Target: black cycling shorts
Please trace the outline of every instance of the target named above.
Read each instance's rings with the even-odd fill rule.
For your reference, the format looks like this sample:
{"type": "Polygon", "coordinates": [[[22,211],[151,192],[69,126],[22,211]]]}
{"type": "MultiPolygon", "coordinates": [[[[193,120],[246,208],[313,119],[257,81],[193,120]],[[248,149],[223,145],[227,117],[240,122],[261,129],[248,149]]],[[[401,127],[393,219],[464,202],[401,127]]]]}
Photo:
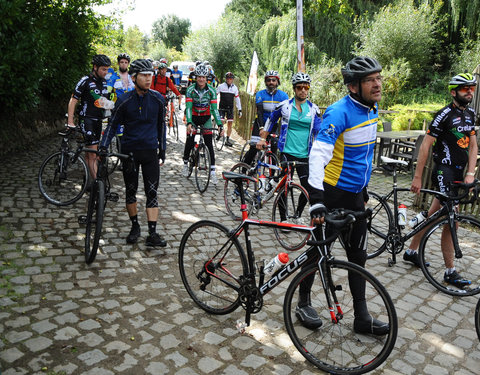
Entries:
{"type": "Polygon", "coordinates": [[[102,120],[93,119],[91,118],[85,117],[80,120],[80,127],[84,135],[85,143],[87,146],[99,144],[102,133],[102,120]]]}
{"type": "Polygon", "coordinates": [[[233,108],[229,109],[219,109],[219,113],[221,118],[223,119],[232,120],[234,119],[234,115],[233,108]]]}
{"type": "Polygon", "coordinates": [[[443,193],[447,193],[452,192],[452,194],[457,194],[457,189],[451,191],[451,182],[458,181],[463,183],[464,177],[464,172],[463,168],[457,168],[452,166],[440,164],[441,165],[435,165],[432,172],[432,182],[439,192],[443,193]]]}

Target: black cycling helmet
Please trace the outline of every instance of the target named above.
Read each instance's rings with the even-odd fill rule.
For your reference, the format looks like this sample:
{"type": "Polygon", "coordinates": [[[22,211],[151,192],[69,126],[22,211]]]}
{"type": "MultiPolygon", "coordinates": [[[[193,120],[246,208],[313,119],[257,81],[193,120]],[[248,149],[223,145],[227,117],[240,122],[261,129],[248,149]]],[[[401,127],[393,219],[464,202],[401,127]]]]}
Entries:
{"type": "Polygon", "coordinates": [[[135,76],[138,73],[149,73],[149,72],[153,74],[154,70],[152,63],[147,59],[137,59],[132,62],[129,68],[129,72],[128,72],[131,76],[135,76]]]}
{"type": "Polygon", "coordinates": [[[98,67],[105,66],[109,67],[110,65],[111,67],[111,61],[108,56],[101,54],[97,54],[99,55],[94,55],[92,59],[92,65],[94,65],[98,67]]]}
{"type": "Polygon", "coordinates": [[[377,60],[373,58],[360,56],[361,57],[356,57],[348,62],[341,70],[344,80],[344,85],[358,80],[370,74],[382,71],[382,66],[377,60]]]}
{"type": "Polygon", "coordinates": [[[178,65],[174,64],[176,65],[173,65],[173,69],[178,69],[178,65]]]}
{"type": "Polygon", "coordinates": [[[120,62],[121,59],[126,59],[130,64],[130,60],[131,60],[129,55],[125,53],[120,53],[117,58],[117,62],[120,62]]]}
{"type": "Polygon", "coordinates": [[[227,72],[225,75],[226,80],[228,78],[233,78],[231,79],[235,78],[234,74],[231,72],[227,72]]]}

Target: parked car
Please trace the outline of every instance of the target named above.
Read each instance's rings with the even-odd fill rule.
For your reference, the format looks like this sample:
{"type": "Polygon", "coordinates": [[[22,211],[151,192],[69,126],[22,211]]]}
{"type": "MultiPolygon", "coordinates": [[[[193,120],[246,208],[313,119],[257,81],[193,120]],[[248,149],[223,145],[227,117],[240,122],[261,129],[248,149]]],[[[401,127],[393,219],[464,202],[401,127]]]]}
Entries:
{"type": "Polygon", "coordinates": [[[190,73],[189,66],[191,65],[195,66],[195,62],[185,61],[175,61],[171,63],[170,67],[173,71],[173,65],[178,65],[178,69],[183,72],[182,73],[181,85],[180,92],[183,94],[185,94],[187,86],[188,86],[188,77],[190,73]]]}

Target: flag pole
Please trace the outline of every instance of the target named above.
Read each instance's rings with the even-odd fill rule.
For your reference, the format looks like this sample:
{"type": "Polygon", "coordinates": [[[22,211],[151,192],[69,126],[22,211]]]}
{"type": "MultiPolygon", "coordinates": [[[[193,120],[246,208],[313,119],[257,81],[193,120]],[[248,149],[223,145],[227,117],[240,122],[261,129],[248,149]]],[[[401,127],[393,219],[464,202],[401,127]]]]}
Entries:
{"type": "Polygon", "coordinates": [[[306,68],[305,65],[304,44],[303,21],[303,0],[296,0],[296,10],[297,22],[296,20],[297,28],[297,72],[305,72],[306,68]]]}

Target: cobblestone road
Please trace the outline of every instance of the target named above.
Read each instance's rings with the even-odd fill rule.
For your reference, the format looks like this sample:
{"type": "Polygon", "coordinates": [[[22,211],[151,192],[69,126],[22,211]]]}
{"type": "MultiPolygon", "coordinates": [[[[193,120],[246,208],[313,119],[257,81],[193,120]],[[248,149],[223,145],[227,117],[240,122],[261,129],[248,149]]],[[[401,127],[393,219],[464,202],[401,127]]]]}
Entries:
{"type": "MultiPolygon", "coordinates": [[[[124,244],[130,223],[124,209],[121,173],[115,172],[114,189],[122,197],[119,203],[107,203],[102,249],[91,267],[84,264],[82,229],[77,222],[77,216],[86,212],[85,197],[71,207],[60,208],[47,204],[38,192],[36,177],[41,161],[58,146],[60,139],[52,139],[3,160],[0,166],[0,308],[0,367],[2,375],[25,374],[80,374],[84,375],[135,374],[305,374],[318,373],[293,347],[282,323],[282,300],[287,285],[274,289],[261,313],[255,315],[246,335],[240,335],[235,328],[235,320],[244,318],[241,309],[228,316],[209,316],[194,305],[183,288],[177,266],[177,251],[182,234],[191,223],[206,217],[233,226],[225,211],[222,186],[212,187],[202,196],[198,194],[193,182],[180,176],[183,143],[169,141],[168,164],[161,169],[159,230],[169,242],[165,249],[148,251],[144,244],[147,227],[143,209],[139,216],[142,228],[142,240],[135,246],[124,244]]],[[[386,363],[375,374],[480,374],[480,345],[476,336],[473,320],[474,308],[478,297],[453,298],[436,291],[424,278],[421,272],[400,261],[392,268],[387,267],[386,255],[367,262],[367,268],[384,283],[395,302],[400,328],[396,346],[386,363]]],[[[256,253],[257,258],[271,259],[279,248],[269,231],[255,232],[252,241],[264,248],[256,253]]],[[[240,139],[234,148],[218,152],[217,164],[220,171],[231,167],[238,156],[240,139]]],[[[371,185],[380,192],[391,180],[375,173],[371,185]]],[[[140,197],[140,207],[145,207],[143,193],[140,197]]],[[[406,176],[401,183],[408,184],[406,176]]],[[[268,208],[262,214],[268,217],[268,208]]]]}

